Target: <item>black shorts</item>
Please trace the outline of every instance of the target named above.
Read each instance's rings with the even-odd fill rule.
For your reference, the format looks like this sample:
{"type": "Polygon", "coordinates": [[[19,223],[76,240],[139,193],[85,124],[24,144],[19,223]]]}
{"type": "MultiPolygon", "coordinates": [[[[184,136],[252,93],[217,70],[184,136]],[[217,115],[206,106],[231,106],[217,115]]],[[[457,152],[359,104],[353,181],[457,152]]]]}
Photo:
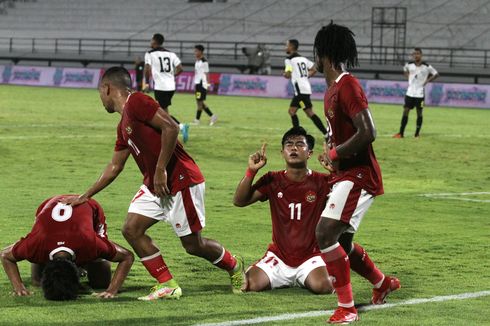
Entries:
{"type": "Polygon", "coordinates": [[[155,98],[160,105],[160,107],[164,108],[164,109],[170,106],[171,104],[171,100],[175,92],[176,91],[168,91],[154,90],[155,98]]]}
{"type": "Polygon", "coordinates": [[[294,96],[290,104],[290,107],[293,107],[307,109],[312,108],[312,103],[310,98],[310,94],[299,94],[295,96],[294,96]]]}
{"type": "Polygon", "coordinates": [[[202,82],[200,83],[195,85],[195,92],[196,100],[201,101],[207,100],[206,99],[207,93],[207,89],[203,87],[202,82]]]}
{"type": "Polygon", "coordinates": [[[412,109],[415,107],[418,109],[422,109],[424,104],[424,98],[418,98],[407,96],[405,96],[405,102],[404,107],[405,107],[411,110],[412,109]]]}

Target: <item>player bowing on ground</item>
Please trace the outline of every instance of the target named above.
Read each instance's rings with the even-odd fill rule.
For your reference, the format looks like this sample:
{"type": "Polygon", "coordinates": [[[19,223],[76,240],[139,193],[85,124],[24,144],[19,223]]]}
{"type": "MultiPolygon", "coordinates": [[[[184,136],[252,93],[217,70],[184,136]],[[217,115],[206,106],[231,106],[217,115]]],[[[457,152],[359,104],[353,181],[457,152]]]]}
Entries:
{"type": "Polygon", "coordinates": [[[376,133],[375,128],[365,95],[358,80],[348,73],[345,69],[357,65],[357,50],[352,31],[345,27],[331,23],[320,30],[315,37],[314,50],[318,68],[325,76],[328,86],[324,102],[325,113],[329,129],[329,144],[325,148],[321,160],[326,167],[333,171],[333,186],[327,203],[316,230],[318,242],[330,275],[334,278],[333,285],[338,297],[338,308],[329,319],[329,323],[347,323],[355,321],[358,317],[354,302],[350,280],[350,268],[369,281],[374,285],[372,300],[372,304],[382,304],[388,293],[401,287],[398,279],[386,276],[377,268],[360,245],[351,243],[362,219],[376,196],[383,194],[381,172],[371,144],[375,139],[376,133]]]}
{"type": "Polygon", "coordinates": [[[300,107],[302,107],[307,116],[312,120],[315,125],[322,133],[322,135],[326,136],[327,132],[324,125],[319,117],[313,112],[313,108],[310,96],[312,92],[310,83],[308,79],[316,73],[313,62],[302,56],[298,53],[299,41],[292,39],[286,42],[286,52],[289,56],[285,60],[285,66],[284,77],[291,80],[294,91],[294,96],[290,104],[289,112],[292,122],[294,128],[300,126],[297,112],[300,107]]]}
{"type": "Polygon", "coordinates": [[[240,292],[243,281],[243,263],[230,254],[223,246],[214,240],[202,237],[201,230],[205,226],[204,193],[204,178],[198,166],[177,140],[178,126],[172,119],[151,97],[139,92],[130,93],[131,79],[127,70],[120,67],[112,67],[105,72],[100,83],[99,92],[104,108],[110,113],[118,112],[122,117],[117,128],[117,138],[112,160],[107,166],[98,180],[82,195],[77,198],[72,198],[66,202],[76,205],[84,202],[108,186],[122,171],[128,157],[132,155],[144,177],[143,183],[130,204],[126,221],[123,230],[123,235],[133,248],[148,271],[158,282],[149,295],[139,298],[141,300],[152,300],[160,298],[179,298],[183,292],[171,274],[160,252],[145,231],[159,221],[164,221],[171,224],[187,253],[204,258],[230,274],[233,292],[240,292]]]}
{"type": "Polygon", "coordinates": [[[209,71],[209,65],[207,60],[204,56],[204,46],[199,44],[195,46],[195,50],[194,51],[196,59],[195,66],[194,85],[195,83],[195,93],[197,106],[196,117],[194,123],[199,125],[201,116],[203,110],[210,118],[209,126],[211,126],[215,124],[217,120],[217,116],[213,114],[209,107],[207,106],[205,102],[207,94],[207,89],[209,85],[209,79],[208,75],[209,71]]]}
{"type": "Polygon", "coordinates": [[[234,204],[240,207],[247,206],[259,201],[269,200],[272,220],[272,242],[269,246],[264,257],[246,271],[247,282],[246,291],[259,291],[287,287],[299,286],[304,287],[317,294],[332,293],[332,286],[323,260],[315,238],[315,229],[326,202],[329,189],[329,179],[327,175],[311,171],[307,166],[307,162],[313,153],[314,138],[301,127],[294,127],[285,133],[282,139],[282,155],[286,163],[286,170],[269,172],[263,176],[252,186],[253,179],[256,174],[267,162],[264,143],[261,151],[249,156],[247,173],[237,187],[234,198],[234,204]]]}
{"type": "MultiPolygon", "coordinates": [[[[164,36],[158,33],[153,35],[150,45],[152,49],[145,54],[145,67],[144,71],[146,82],[149,88],[151,76],[154,81],[154,88],[155,98],[159,103],[161,108],[167,112],[176,89],[175,76],[179,75],[183,70],[180,60],[176,54],[162,47],[164,42],[164,36]]],[[[181,130],[184,143],[186,143],[188,139],[188,124],[181,124],[173,115],[172,117],[179,126],[180,130],[181,130]]]]}
{"type": "Polygon", "coordinates": [[[17,265],[17,261],[26,260],[32,263],[32,283],[37,286],[41,284],[45,298],[51,300],[73,300],[77,298],[80,287],[78,265],[87,269],[89,284],[92,288],[107,288],[104,292],[97,294],[103,298],[114,298],[125,279],[132,265],[134,259],[132,253],[107,238],[105,216],[102,207],[94,200],[90,200],[76,207],[62,204],[67,195],[59,195],[46,200],[37,208],[35,223],[30,233],[14,244],[4,249],[1,253],[1,260],[6,273],[14,289],[14,295],[22,296],[31,294],[23,284],[17,265]],[[107,260],[119,263],[111,281],[111,271],[110,264],[107,260]]]}
{"type": "Polygon", "coordinates": [[[422,50],[419,48],[415,48],[412,54],[414,61],[408,62],[404,67],[404,74],[408,79],[409,85],[406,92],[404,108],[399,133],[395,134],[392,138],[403,138],[406,125],[407,125],[410,110],[416,107],[417,116],[415,137],[419,137],[420,132],[423,120],[423,106],[425,94],[425,85],[434,80],[439,76],[437,71],[433,67],[422,60],[422,50]]]}

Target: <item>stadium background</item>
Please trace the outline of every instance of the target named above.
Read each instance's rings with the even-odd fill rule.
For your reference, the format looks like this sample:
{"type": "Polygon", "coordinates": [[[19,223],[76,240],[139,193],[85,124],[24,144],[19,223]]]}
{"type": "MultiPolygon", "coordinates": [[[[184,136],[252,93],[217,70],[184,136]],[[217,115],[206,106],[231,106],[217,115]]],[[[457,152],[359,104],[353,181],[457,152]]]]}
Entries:
{"type": "MultiPolygon", "coordinates": [[[[80,192],[93,181],[105,161],[112,142],[114,120],[102,114],[95,90],[102,70],[113,65],[124,65],[131,70],[135,59],[146,51],[152,34],[159,31],[167,37],[166,45],[183,59],[185,73],[178,77],[178,93],[171,109],[192,121],[194,106],[193,96],[181,94],[192,91],[193,47],[197,42],[205,45],[213,74],[212,97],[208,100],[221,119],[215,129],[192,128],[189,150],[203,168],[208,181],[207,209],[212,218],[208,232],[219,237],[226,231],[224,242],[243,252],[248,264],[259,258],[270,238],[268,210],[265,206],[240,211],[230,207],[230,197],[245,165],[246,157],[264,140],[274,143],[272,150],[278,151],[277,141],[289,124],[286,110],[291,90],[288,82],[279,76],[283,67],[284,41],[290,38],[300,39],[300,53],[312,57],[312,42],[317,29],[331,21],[349,26],[356,34],[361,66],[353,71],[361,80],[370,100],[380,135],[376,144],[388,190],[370,213],[360,237],[372,247],[383,268],[396,273],[407,286],[392,302],[402,302],[412,299],[489,290],[488,239],[489,193],[488,110],[460,110],[464,107],[490,108],[490,5],[488,1],[425,0],[405,1],[255,1],[154,1],[52,0],[22,1],[0,0],[0,84],[0,105],[0,145],[3,153],[0,165],[5,172],[0,185],[2,194],[1,223],[2,247],[28,232],[36,205],[50,195],[61,192],[80,192]],[[400,105],[384,105],[402,102],[406,87],[401,68],[415,45],[424,48],[424,58],[440,72],[441,77],[427,89],[428,107],[421,142],[409,140],[401,144],[389,139],[389,133],[397,131],[401,111],[400,105]],[[243,47],[256,51],[260,45],[268,56],[272,75],[248,75],[250,61],[243,53],[243,47]],[[385,8],[385,15],[379,20],[372,8],[385,8]],[[43,148],[64,148],[51,156],[43,148]],[[205,149],[209,147],[219,151],[216,158],[205,149]],[[404,10],[406,22],[394,17],[404,10]],[[382,223],[384,232],[379,238],[377,223],[382,223]],[[229,221],[230,214],[236,217],[239,227],[229,221]],[[53,114],[61,122],[58,127],[52,121],[53,114]],[[19,86],[50,86],[55,88],[17,87],[19,86]],[[285,99],[261,99],[255,97],[272,97],[285,99]],[[53,178],[51,170],[61,174],[53,178]]],[[[178,245],[170,240],[168,254],[176,271],[185,280],[187,297],[181,304],[162,304],[161,310],[131,303],[136,294],[129,291],[122,293],[120,301],[78,313],[76,307],[45,304],[38,294],[27,300],[7,296],[10,286],[4,274],[0,279],[1,299],[0,323],[63,323],[63,310],[71,312],[70,322],[158,322],[162,318],[172,324],[190,324],[243,319],[289,313],[333,308],[334,301],[293,290],[244,298],[230,298],[221,284],[227,280],[204,264],[188,257],[181,259],[178,245]],[[184,267],[194,265],[192,273],[184,267]],[[209,284],[218,284],[216,291],[209,284]]],[[[489,323],[488,298],[481,298],[462,303],[446,303],[365,313],[360,316],[365,324],[461,324],[470,320],[483,325],[489,323]]],[[[97,197],[115,219],[109,221],[111,237],[124,243],[119,231],[128,197],[140,181],[136,169],[128,168],[133,177],[97,197]]],[[[152,284],[136,262],[125,288],[143,292],[152,284]]],[[[321,99],[326,85],[321,77],[313,81],[314,98],[321,99]]],[[[156,239],[161,244],[174,236],[161,226],[156,239]]],[[[288,321],[293,324],[321,323],[321,317],[288,321]]],[[[270,169],[282,168],[280,158],[276,155],[269,164],[270,169]]],[[[87,297],[79,303],[83,310],[94,306],[87,297]]],[[[358,296],[360,302],[367,302],[368,292],[361,289],[358,296]]],[[[28,282],[28,264],[21,266],[22,276],[28,282]]],[[[360,279],[354,279],[357,287],[368,288],[360,279]]],[[[313,103],[319,112],[323,104],[318,101],[313,103]]]]}

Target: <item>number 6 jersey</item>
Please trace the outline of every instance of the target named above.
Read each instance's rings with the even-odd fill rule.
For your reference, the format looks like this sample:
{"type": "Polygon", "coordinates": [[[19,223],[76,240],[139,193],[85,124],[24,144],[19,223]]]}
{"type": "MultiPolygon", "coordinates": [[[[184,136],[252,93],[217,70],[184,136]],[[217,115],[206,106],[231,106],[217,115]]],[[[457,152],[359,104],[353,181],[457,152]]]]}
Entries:
{"type": "Polygon", "coordinates": [[[59,202],[68,195],[60,195],[45,200],[37,209],[35,222],[30,233],[15,244],[12,250],[14,257],[18,260],[27,260],[33,263],[43,264],[52,259],[53,255],[59,251],[66,251],[73,255],[76,265],[82,265],[100,258],[111,260],[116,253],[116,247],[107,239],[105,217],[102,207],[93,199],[74,207],[59,202]]]}
{"type": "Polygon", "coordinates": [[[291,80],[296,96],[300,94],[312,94],[310,83],[308,79],[308,70],[314,66],[313,62],[302,56],[297,53],[295,53],[285,59],[285,72],[291,72],[291,80]]]}
{"type": "Polygon", "coordinates": [[[145,64],[151,66],[152,77],[155,83],[154,88],[155,90],[168,91],[175,91],[176,87],[175,80],[175,68],[182,63],[175,53],[171,52],[164,48],[158,48],[149,51],[145,55],[145,64]]]}

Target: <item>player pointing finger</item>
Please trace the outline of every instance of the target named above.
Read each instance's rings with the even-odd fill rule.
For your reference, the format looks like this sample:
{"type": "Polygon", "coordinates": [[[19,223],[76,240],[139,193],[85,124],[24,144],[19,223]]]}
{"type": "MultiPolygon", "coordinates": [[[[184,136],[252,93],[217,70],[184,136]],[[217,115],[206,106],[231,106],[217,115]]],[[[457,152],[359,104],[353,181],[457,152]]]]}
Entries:
{"type": "Polygon", "coordinates": [[[252,171],[256,172],[264,166],[265,166],[267,161],[266,154],[266,148],[267,144],[263,143],[261,150],[249,156],[248,168],[252,171]]]}

